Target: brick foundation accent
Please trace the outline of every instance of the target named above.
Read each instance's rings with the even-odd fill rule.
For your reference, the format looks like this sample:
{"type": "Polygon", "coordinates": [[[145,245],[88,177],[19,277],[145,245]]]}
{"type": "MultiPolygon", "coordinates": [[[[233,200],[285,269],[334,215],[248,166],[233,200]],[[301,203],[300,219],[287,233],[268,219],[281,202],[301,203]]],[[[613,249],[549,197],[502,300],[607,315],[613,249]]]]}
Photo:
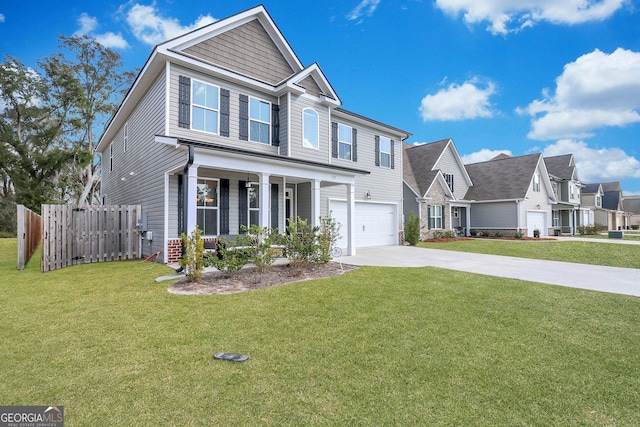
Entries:
{"type": "MultiPolygon", "coordinates": [[[[168,240],[168,255],[166,261],[167,264],[178,264],[180,259],[182,256],[182,238],[173,238],[168,240]]],[[[202,239],[202,241],[208,243],[216,243],[218,239],[215,237],[207,237],[202,239]]]]}

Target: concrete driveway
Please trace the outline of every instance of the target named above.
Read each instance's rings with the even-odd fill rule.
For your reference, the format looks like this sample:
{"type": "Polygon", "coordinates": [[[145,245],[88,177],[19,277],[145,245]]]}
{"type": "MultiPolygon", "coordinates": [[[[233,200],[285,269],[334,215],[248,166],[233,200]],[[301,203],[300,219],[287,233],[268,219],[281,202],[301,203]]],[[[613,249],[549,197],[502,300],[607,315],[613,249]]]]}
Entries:
{"type": "MultiPolygon", "coordinates": [[[[608,267],[564,262],[549,261],[441,250],[404,246],[387,246],[383,247],[358,248],[356,256],[343,256],[336,260],[345,263],[359,265],[399,267],[413,267],[430,266],[453,270],[529,281],[625,295],[640,296],[640,269],[608,267]]],[[[640,257],[640,245],[637,251],[640,257]]]]}

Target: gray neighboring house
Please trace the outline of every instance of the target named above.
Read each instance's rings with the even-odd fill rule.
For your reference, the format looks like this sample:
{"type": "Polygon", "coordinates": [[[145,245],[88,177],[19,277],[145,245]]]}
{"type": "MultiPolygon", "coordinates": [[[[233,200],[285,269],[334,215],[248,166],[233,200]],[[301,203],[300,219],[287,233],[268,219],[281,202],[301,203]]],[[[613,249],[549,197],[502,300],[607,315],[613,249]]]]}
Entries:
{"type": "Polygon", "coordinates": [[[629,216],[629,225],[633,228],[638,228],[640,225],[640,196],[626,196],[623,200],[624,207],[629,216]]]}
{"type": "Polygon", "coordinates": [[[458,153],[453,140],[449,138],[427,144],[417,145],[403,144],[404,150],[404,187],[403,185],[405,222],[410,212],[416,213],[420,219],[422,228],[421,239],[433,238],[434,232],[454,230],[459,234],[468,235],[471,223],[470,218],[471,203],[464,198],[468,190],[473,184],[458,153]]]}
{"type": "Polygon", "coordinates": [[[593,218],[593,210],[581,206],[581,190],[583,186],[579,179],[572,153],[558,156],[546,157],[544,159],[550,178],[553,189],[557,202],[552,208],[552,227],[555,234],[577,234],[577,226],[592,224],[593,218]]]}
{"type": "Polygon", "coordinates": [[[623,195],[621,187],[618,181],[612,182],[586,184],[583,190],[583,204],[594,207],[594,224],[609,230],[627,229],[629,227],[631,214],[625,211],[623,200],[623,195]]]}
{"type": "Polygon", "coordinates": [[[155,47],[118,110],[106,127],[97,148],[102,158],[101,193],[105,204],[141,204],[143,208],[144,255],[159,251],[164,262],[175,263],[181,255],[180,233],[189,233],[198,225],[208,241],[242,232],[242,226],[256,225],[284,230],[288,219],[300,216],[316,226],[321,216],[335,216],[342,225],[340,246],[350,255],[355,254],[356,247],[397,244],[402,241],[403,215],[402,192],[403,140],[410,136],[407,132],[341,108],[342,102],[317,63],[303,65],[264,7],[258,6],[160,44],[155,47]]]}
{"type": "Polygon", "coordinates": [[[499,232],[505,235],[512,235],[519,231],[532,238],[538,232],[540,237],[549,235],[553,229],[551,221],[553,207],[557,202],[545,163],[541,153],[515,157],[500,155],[491,160],[465,165],[466,169],[474,185],[467,192],[464,198],[472,203],[471,218],[471,229],[492,233],[499,232]]]}

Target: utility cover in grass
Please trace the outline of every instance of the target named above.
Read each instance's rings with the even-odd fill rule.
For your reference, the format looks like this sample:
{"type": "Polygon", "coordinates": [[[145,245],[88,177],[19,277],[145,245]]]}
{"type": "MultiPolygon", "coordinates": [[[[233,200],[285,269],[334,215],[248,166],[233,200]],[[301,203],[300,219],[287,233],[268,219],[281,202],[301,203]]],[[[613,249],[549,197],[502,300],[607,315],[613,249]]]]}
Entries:
{"type": "Polygon", "coordinates": [[[243,362],[248,360],[249,359],[249,355],[243,355],[234,353],[230,353],[218,352],[219,353],[215,353],[213,357],[216,359],[237,362],[243,362]]]}

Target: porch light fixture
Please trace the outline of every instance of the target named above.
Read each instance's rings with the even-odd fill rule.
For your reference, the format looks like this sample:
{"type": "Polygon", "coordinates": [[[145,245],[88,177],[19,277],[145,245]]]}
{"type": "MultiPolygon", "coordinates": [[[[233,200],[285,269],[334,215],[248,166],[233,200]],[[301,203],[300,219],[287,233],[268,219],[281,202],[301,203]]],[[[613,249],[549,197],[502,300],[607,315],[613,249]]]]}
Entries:
{"type": "Polygon", "coordinates": [[[371,198],[371,194],[369,190],[366,191],[364,196],[366,200],[370,200],[371,198]]]}
{"type": "Polygon", "coordinates": [[[246,188],[250,188],[251,187],[253,183],[250,181],[250,177],[248,173],[247,175],[247,179],[245,185],[246,188]]]}

